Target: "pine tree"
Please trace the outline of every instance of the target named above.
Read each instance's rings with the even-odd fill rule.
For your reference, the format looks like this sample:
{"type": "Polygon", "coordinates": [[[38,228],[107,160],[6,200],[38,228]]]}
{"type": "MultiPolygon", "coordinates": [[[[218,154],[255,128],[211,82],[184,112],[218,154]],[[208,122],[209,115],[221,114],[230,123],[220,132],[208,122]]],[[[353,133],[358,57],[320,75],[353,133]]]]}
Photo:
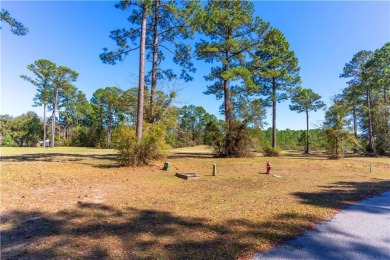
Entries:
{"type": "Polygon", "coordinates": [[[233,113],[235,95],[240,92],[249,92],[254,86],[252,79],[252,73],[247,67],[247,63],[248,57],[253,49],[261,43],[263,35],[268,28],[268,24],[264,22],[259,18],[253,18],[254,10],[253,2],[236,0],[232,1],[226,0],[221,1],[211,0],[206,5],[199,21],[202,32],[208,39],[202,39],[196,45],[196,52],[198,57],[209,63],[219,62],[219,66],[213,67],[210,74],[204,78],[209,81],[214,81],[214,84],[207,87],[205,94],[211,94],[216,95],[217,99],[223,98],[223,110],[227,127],[225,156],[234,156],[234,152],[229,150],[235,140],[229,139],[235,121],[233,113]],[[231,86],[232,81],[235,83],[241,80],[241,86],[231,86]]]}
{"type": "Polygon", "coordinates": [[[365,112],[363,116],[366,122],[368,144],[367,148],[367,152],[371,155],[373,155],[374,151],[373,124],[372,126],[372,87],[374,86],[364,79],[367,78],[369,74],[367,74],[364,67],[367,62],[371,59],[372,55],[372,51],[360,51],[354,55],[351,61],[344,65],[343,72],[339,77],[346,78],[351,78],[347,83],[353,88],[357,88],[356,93],[364,93],[365,97],[364,111],[365,112]]]}
{"type": "MultiPolygon", "coordinates": [[[[171,80],[178,76],[170,69],[163,69],[161,64],[165,59],[165,53],[172,54],[174,62],[182,67],[180,78],[186,81],[193,80],[189,73],[195,72],[191,59],[191,50],[190,46],[183,43],[178,39],[185,39],[193,36],[194,24],[195,19],[189,19],[198,13],[200,6],[199,1],[182,1],[179,5],[177,1],[145,0],[134,1],[125,0],[115,6],[122,10],[132,10],[129,20],[133,26],[131,29],[120,29],[112,31],[110,37],[116,41],[118,48],[116,51],[109,51],[104,47],[104,53],[99,56],[104,63],[114,64],[118,61],[122,61],[131,52],[138,49],[140,50],[140,57],[139,86],[139,100],[137,129],[143,127],[140,124],[142,117],[152,124],[156,119],[154,111],[155,105],[157,85],[157,81],[165,78],[171,80]],[[145,78],[147,83],[151,84],[150,95],[150,102],[146,105],[145,118],[143,109],[145,78]],[[151,61],[152,67],[150,74],[145,74],[145,65],[146,61],[151,61]]],[[[137,130],[138,135],[143,133],[137,130]]]]}
{"type": "Polygon", "coordinates": [[[309,154],[310,137],[309,134],[309,112],[312,111],[316,112],[318,110],[325,107],[325,103],[321,101],[321,96],[317,94],[310,89],[304,89],[300,87],[297,87],[291,99],[292,105],[289,106],[291,111],[297,111],[298,113],[305,112],[306,116],[306,126],[307,124],[306,133],[306,145],[305,154],[309,154]]]}
{"type": "MultiPolygon", "coordinates": [[[[0,14],[0,21],[3,21],[7,23],[11,26],[11,32],[16,35],[21,36],[26,35],[28,32],[29,31],[27,27],[25,27],[22,23],[18,21],[14,18],[10,16],[10,14],[7,10],[3,9],[1,9],[0,14]]],[[[2,29],[1,26],[0,29],[2,29]]]]}
{"type": "Polygon", "coordinates": [[[298,60],[295,56],[294,52],[290,50],[289,44],[282,33],[273,27],[266,35],[263,42],[257,47],[256,55],[251,65],[252,69],[256,72],[255,77],[255,82],[261,86],[261,91],[262,95],[266,96],[268,101],[272,103],[272,148],[276,148],[277,143],[276,138],[276,107],[278,103],[289,98],[289,95],[300,82],[298,60]]]}
{"type": "Polygon", "coordinates": [[[43,135],[43,148],[46,144],[47,127],[46,126],[47,121],[46,118],[47,105],[50,103],[52,90],[54,82],[54,78],[56,69],[56,64],[48,60],[42,59],[34,62],[34,64],[27,65],[27,69],[31,71],[35,75],[35,79],[32,78],[26,75],[21,75],[21,79],[22,78],[37,87],[37,92],[34,98],[34,105],[39,106],[43,105],[43,126],[44,130],[43,135]]]}

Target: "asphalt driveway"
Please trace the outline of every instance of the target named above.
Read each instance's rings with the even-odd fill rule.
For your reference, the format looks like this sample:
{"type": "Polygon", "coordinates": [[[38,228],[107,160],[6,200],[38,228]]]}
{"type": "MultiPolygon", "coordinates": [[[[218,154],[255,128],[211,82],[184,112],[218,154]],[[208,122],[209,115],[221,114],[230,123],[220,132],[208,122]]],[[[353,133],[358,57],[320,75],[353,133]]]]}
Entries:
{"type": "Polygon", "coordinates": [[[308,231],[294,239],[287,242],[283,245],[263,253],[256,253],[254,260],[267,259],[308,259],[312,260],[319,259],[334,260],[338,259],[342,260],[357,259],[362,260],[369,259],[378,260],[383,259],[390,260],[390,192],[386,192],[378,196],[364,200],[357,204],[344,209],[328,221],[317,225],[315,229],[308,231]]]}

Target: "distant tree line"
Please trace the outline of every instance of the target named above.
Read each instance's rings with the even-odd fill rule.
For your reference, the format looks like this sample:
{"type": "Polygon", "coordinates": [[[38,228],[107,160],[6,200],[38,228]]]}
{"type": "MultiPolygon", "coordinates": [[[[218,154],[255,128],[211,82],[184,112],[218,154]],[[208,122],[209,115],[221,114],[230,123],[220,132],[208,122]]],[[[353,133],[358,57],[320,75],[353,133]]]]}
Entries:
{"type": "MultiPolygon", "coordinates": [[[[126,111],[121,102],[117,102],[117,106],[113,101],[128,98],[130,92],[135,92],[136,88],[124,92],[114,86],[96,90],[90,102],[85,99],[81,102],[76,102],[75,106],[82,117],[76,115],[69,117],[65,107],[61,107],[56,120],[55,142],[61,146],[70,146],[104,148],[113,148],[119,127],[129,121],[135,122],[135,113],[136,99],[133,100],[133,108],[126,111]],[[111,96],[105,99],[103,96],[111,96]]],[[[210,145],[217,149],[222,145],[224,121],[209,113],[201,106],[187,105],[180,108],[173,106],[169,108],[169,114],[165,114],[166,120],[170,120],[169,129],[164,137],[166,144],[172,147],[184,147],[200,145],[210,145]]],[[[0,115],[0,132],[2,136],[2,146],[33,146],[42,145],[44,126],[43,120],[34,112],[30,111],[20,116],[14,117],[7,115],[0,115]]],[[[306,150],[306,130],[277,130],[277,137],[280,148],[284,150],[306,150]]],[[[251,149],[259,152],[264,147],[271,146],[273,132],[271,127],[264,130],[257,128],[250,128],[251,149]]],[[[323,129],[310,129],[310,146],[312,150],[325,150],[325,137],[323,129]]]]}

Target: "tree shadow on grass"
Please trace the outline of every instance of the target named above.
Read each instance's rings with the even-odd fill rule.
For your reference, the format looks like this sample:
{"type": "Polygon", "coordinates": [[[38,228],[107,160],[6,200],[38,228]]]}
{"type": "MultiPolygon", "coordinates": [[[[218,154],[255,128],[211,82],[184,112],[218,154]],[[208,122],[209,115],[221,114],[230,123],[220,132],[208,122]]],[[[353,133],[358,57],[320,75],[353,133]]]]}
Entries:
{"type": "Polygon", "coordinates": [[[291,236],[291,232],[285,232],[286,228],[298,233],[308,227],[307,216],[301,216],[297,214],[286,214],[278,215],[271,221],[256,223],[248,220],[238,219],[232,219],[223,223],[215,223],[206,218],[186,217],[175,215],[169,212],[146,209],[127,208],[120,209],[107,205],[79,202],[72,210],[63,210],[53,214],[49,214],[38,211],[15,211],[1,216],[2,231],[1,238],[2,259],[30,259],[77,258],[110,259],[115,257],[123,259],[153,259],[157,258],[172,259],[234,259],[255,252],[259,246],[259,241],[270,243],[277,243],[291,236]]]}
{"type": "Polygon", "coordinates": [[[320,186],[324,190],[317,192],[297,192],[292,194],[301,199],[304,204],[314,205],[323,207],[328,208],[339,209],[352,204],[363,199],[374,196],[386,191],[390,191],[390,181],[384,180],[379,180],[375,182],[365,182],[341,181],[325,186],[320,186]]]}
{"type": "Polygon", "coordinates": [[[94,167],[101,168],[113,168],[120,167],[119,165],[113,163],[117,160],[118,154],[89,154],[67,153],[35,153],[33,154],[26,154],[7,156],[1,156],[0,158],[2,162],[63,162],[75,162],[90,165],[94,167]],[[95,164],[90,162],[85,162],[85,160],[94,160],[100,162],[106,162],[104,163],[99,163],[95,164]],[[114,162],[107,164],[106,161],[114,162]]]}
{"type": "Polygon", "coordinates": [[[220,157],[216,154],[210,153],[192,152],[174,152],[176,153],[172,154],[167,157],[168,159],[185,158],[192,158],[203,159],[216,158],[220,157]]]}
{"type": "MultiPolygon", "coordinates": [[[[250,257],[252,253],[259,251],[266,246],[279,244],[309,228],[319,220],[317,216],[309,214],[290,213],[286,214],[276,214],[265,221],[253,221],[246,219],[237,219],[233,217],[226,221],[216,222],[211,220],[206,217],[202,218],[176,215],[170,212],[129,207],[119,208],[110,205],[78,202],[73,208],[61,210],[55,213],[46,213],[42,211],[16,211],[1,214],[1,259],[42,259],[67,258],[110,259],[114,258],[127,259],[236,259],[243,256],[250,257]]],[[[390,181],[379,181],[375,183],[338,182],[328,186],[323,186],[323,191],[311,193],[298,192],[293,194],[302,199],[302,203],[324,207],[337,209],[349,204],[354,201],[378,194],[389,189],[390,181]]]]}
{"type": "Polygon", "coordinates": [[[66,161],[79,161],[85,159],[111,160],[115,160],[117,156],[117,154],[89,154],[67,153],[35,153],[33,154],[26,154],[7,156],[1,156],[1,160],[5,162],[18,162],[39,161],[46,162],[61,161],[58,157],[67,157],[66,161]]]}

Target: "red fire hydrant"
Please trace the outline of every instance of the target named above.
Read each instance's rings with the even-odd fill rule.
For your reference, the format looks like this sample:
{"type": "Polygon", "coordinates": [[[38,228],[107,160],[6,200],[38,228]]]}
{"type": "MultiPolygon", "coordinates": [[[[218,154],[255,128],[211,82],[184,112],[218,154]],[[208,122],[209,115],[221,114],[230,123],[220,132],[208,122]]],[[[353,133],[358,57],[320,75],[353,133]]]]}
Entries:
{"type": "Polygon", "coordinates": [[[267,171],[266,174],[270,174],[271,172],[271,167],[272,169],[270,162],[267,162],[266,167],[267,171]]]}

